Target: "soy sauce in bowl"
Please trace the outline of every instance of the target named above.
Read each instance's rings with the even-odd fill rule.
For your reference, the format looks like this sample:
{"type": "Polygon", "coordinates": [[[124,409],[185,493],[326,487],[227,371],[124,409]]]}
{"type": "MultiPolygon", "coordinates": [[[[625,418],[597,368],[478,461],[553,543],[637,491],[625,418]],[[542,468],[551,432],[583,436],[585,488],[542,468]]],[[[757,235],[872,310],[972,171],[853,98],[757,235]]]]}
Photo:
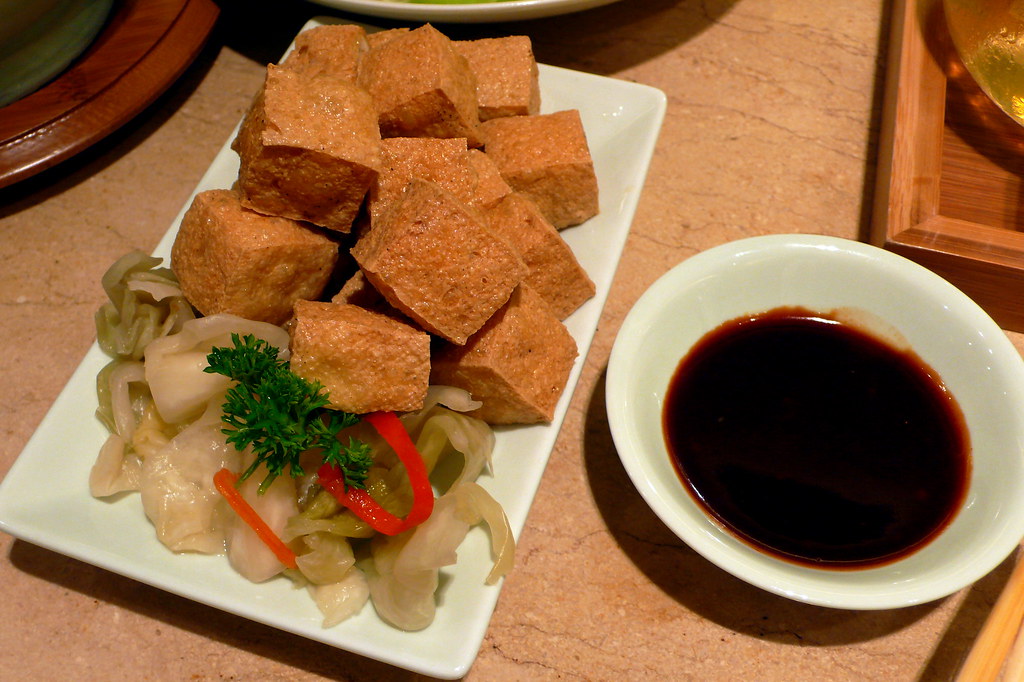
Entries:
{"type": "Polygon", "coordinates": [[[962,411],[934,371],[911,350],[899,348],[833,316],[787,307],[727,322],[705,335],[681,361],[670,383],[662,417],[666,444],[680,478],[695,501],[735,536],[766,554],[815,568],[858,569],[885,565],[915,552],[937,536],[953,519],[965,499],[971,471],[971,445],[962,411]]]}

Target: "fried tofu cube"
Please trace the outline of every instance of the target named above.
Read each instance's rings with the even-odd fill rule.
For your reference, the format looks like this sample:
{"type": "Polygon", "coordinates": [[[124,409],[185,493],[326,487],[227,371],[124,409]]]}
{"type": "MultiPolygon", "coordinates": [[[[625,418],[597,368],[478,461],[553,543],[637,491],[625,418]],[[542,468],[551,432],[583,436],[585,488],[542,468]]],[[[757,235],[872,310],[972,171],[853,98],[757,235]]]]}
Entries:
{"type": "Polygon", "coordinates": [[[380,170],[380,140],[374,108],[368,94],[359,87],[336,78],[307,76],[287,68],[269,64],[264,86],[244,120],[233,146],[240,158],[238,184],[244,205],[259,212],[307,221],[343,233],[348,232],[370,186],[375,180],[380,170]]]}
{"type": "Polygon", "coordinates": [[[381,141],[382,167],[380,175],[368,194],[367,207],[371,221],[378,218],[402,193],[413,178],[434,182],[472,208],[490,207],[497,203],[501,197],[512,192],[495,165],[479,149],[468,150],[465,138],[386,138],[381,141]]]}
{"type": "Polygon", "coordinates": [[[525,274],[525,267],[510,245],[495,235],[453,195],[434,183],[414,178],[402,195],[371,229],[358,240],[351,252],[367,279],[392,305],[428,331],[457,344],[463,344],[505,302],[525,274]]]}
{"type": "Polygon", "coordinates": [[[299,300],[295,305],[294,320],[291,330],[291,370],[307,380],[320,382],[329,393],[329,401],[332,408],[358,414],[380,411],[412,411],[422,407],[428,389],[430,361],[430,336],[424,332],[398,320],[352,305],[299,300]]]}
{"type": "Polygon", "coordinates": [[[487,155],[495,162],[503,177],[513,189],[526,195],[535,202],[547,219],[558,229],[581,223],[598,213],[598,185],[593,163],[578,110],[568,110],[544,115],[494,118],[481,125],[487,155]]]}
{"type": "Polygon", "coordinates": [[[431,384],[457,386],[469,391],[474,399],[482,402],[482,406],[469,414],[492,424],[525,424],[551,421],[558,401],[565,388],[578,352],[575,341],[561,321],[556,318],[539,295],[525,286],[519,286],[506,304],[463,346],[445,345],[432,356],[431,384]]]}
{"type": "Polygon", "coordinates": [[[360,59],[369,49],[365,30],[360,26],[347,24],[317,26],[302,32],[296,37],[294,48],[285,58],[281,65],[309,76],[325,75],[341,79],[351,83],[356,83],[360,59]]]}
{"type": "Polygon", "coordinates": [[[369,282],[361,270],[357,270],[353,275],[346,280],[336,294],[331,297],[331,302],[355,305],[365,309],[381,312],[393,309],[382,296],[369,282]]]}
{"type": "Polygon", "coordinates": [[[395,37],[409,32],[412,29],[405,27],[386,29],[387,30],[374,31],[367,33],[367,40],[368,44],[371,49],[378,47],[395,37]]]}
{"type": "Polygon", "coordinates": [[[485,214],[491,229],[514,247],[527,267],[528,271],[522,282],[541,295],[558,319],[564,319],[595,294],[595,285],[579,263],[571,248],[555,228],[546,220],[532,201],[521,194],[514,193],[505,197],[500,203],[485,214]]]}
{"type": "Polygon", "coordinates": [[[435,183],[464,201],[468,201],[476,184],[476,173],[470,162],[465,138],[409,138],[385,138],[381,142],[382,169],[376,182],[371,188],[366,202],[372,223],[382,212],[402,194],[411,180],[417,178],[435,183]]]}
{"type": "Polygon", "coordinates": [[[455,49],[466,58],[476,78],[479,114],[481,121],[507,116],[535,115],[540,113],[541,99],[537,65],[533,52],[530,37],[523,35],[465,41],[454,41],[455,49]]]}
{"type": "Polygon", "coordinates": [[[465,137],[471,147],[481,146],[478,132],[479,120],[475,79],[466,59],[456,52],[448,38],[428,24],[416,29],[391,36],[386,40],[375,40],[360,69],[360,83],[369,91],[376,107],[382,137],[465,137]]]}
{"type": "Polygon", "coordinates": [[[294,301],[319,297],[330,277],[339,255],[337,243],[310,227],[289,219],[263,215],[244,208],[237,193],[231,190],[208,190],[197,195],[184,215],[172,248],[171,267],[178,278],[184,295],[202,314],[231,313],[248,319],[281,324],[290,318],[294,301]]]}
{"type": "Polygon", "coordinates": [[[470,164],[477,173],[476,189],[472,200],[473,206],[490,207],[495,205],[504,197],[512,193],[512,189],[504,179],[495,163],[482,151],[478,149],[473,149],[468,152],[470,164]]]}

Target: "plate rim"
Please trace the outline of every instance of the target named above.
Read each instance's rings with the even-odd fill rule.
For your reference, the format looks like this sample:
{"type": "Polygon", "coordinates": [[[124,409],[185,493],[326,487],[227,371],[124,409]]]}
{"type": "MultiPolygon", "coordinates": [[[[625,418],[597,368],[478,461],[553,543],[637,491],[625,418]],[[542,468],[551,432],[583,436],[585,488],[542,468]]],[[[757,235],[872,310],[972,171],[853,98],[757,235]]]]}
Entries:
{"type": "Polygon", "coordinates": [[[451,23],[481,23],[495,21],[512,21],[550,17],[592,9],[614,3],[620,0],[507,0],[489,3],[453,4],[418,4],[377,0],[310,0],[317,4],[337,9],[380,18],[451,23]]]}

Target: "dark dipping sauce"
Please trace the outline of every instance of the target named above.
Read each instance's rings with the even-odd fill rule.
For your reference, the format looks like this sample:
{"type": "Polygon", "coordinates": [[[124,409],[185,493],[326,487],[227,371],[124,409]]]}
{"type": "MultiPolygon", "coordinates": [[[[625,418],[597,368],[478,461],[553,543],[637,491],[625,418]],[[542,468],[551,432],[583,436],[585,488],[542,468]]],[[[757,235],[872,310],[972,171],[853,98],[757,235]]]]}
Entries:
{"type": "Polygon", "coordinates": [[[912,351],[899,349],[833,317],[798,308],[781,308],[725,323],[702,338],[681,362],[670,383],[662,418],[666,442],[679,475],[695,500],[737,537],[765,553],[800,564],[832,569],[867,568],[890,563],[923,547],[949,524],[964,500],[970,473],[970,442],[962,412],[936,374],[912,351]]]}

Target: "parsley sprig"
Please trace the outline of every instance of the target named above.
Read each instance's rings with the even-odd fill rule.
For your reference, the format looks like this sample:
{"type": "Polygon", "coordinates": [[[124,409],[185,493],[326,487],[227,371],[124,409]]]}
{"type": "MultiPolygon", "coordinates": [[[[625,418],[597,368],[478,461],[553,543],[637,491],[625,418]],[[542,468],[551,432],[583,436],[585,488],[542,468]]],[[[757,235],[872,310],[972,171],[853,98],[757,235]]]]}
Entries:
{"type": "Polygon", "coordinates": [[[207,356],[209,366],[203,371],[224,375],[238,382],[225,395],[222,420],[229,427],[222,430],[229,443],[240,451],[251,445],[257,459],[238,479],[246,480],[262,463],[269,472],[258,488],[261,495],[287,468],[293,477],[305,475],[299,458],[305,450],[320,449],[324,463],[338,466],[347,486],[364,490],[368,470],[372,463],[369,445],[352,437],[345,445],[336,435],[343,429],[358,423],[361,418],[352,414],[327,408],[329,397],[320,382],[311,382],[291,372],[287,361],[278,359],[279,350],[264,340],[251,335],[232,334],[233,347],[215,347],[207,356]]]}

